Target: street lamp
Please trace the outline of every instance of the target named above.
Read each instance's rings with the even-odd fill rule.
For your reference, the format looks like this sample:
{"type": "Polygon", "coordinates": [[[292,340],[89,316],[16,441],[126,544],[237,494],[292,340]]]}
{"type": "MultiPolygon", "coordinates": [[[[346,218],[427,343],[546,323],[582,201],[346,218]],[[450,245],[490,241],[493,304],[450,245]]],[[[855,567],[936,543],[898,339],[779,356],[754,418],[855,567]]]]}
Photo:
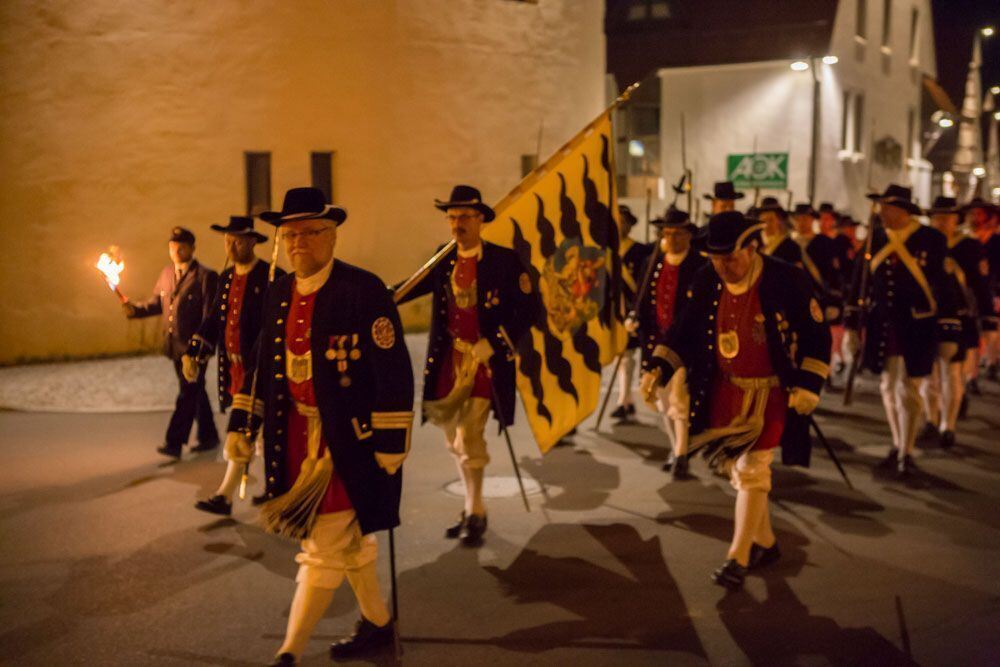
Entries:
{"type": "Polygon", "coordinates": [[[822,62],[827,65],[833,65],[839,63],[839,58],[834,55],[827,55],[822,58],[822,62]]]}
{"type": "Polygon", "coordinates": [[[994,26],[988,26],[981,28],[981,34],[985,37],[990,37],[994,35],[995,31],[994,26]]]}
{"type": "Polygon", "coordinates": [[[799,60],[791,63],[790,68],[794,71],[805,71],[809,69],[809,64],[805,61],[799,60]]]}
{"type": "Polygon", "coordinates": [[[979,178],[983,178],[986,174],[986,169],[982,166],[976,166],[972,171],[973,175],[979,178]]]}
{"type": "Polygon", "coordinates": [[[990,88],[990,92],[995,95],[1000,95],[1000,85],[995,85],[990,88]]]}

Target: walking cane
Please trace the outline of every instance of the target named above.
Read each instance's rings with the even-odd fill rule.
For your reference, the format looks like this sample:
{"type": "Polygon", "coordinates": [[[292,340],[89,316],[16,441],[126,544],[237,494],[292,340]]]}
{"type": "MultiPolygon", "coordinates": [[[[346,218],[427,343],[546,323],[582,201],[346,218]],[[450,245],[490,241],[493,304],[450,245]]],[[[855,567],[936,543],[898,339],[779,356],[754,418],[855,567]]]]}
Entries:
{"type": "Polygon", "coordinates": [[[524,486],[521,474],[516,458],[508,428],[502,410],[492,375],[487,367],[496,418],[505,437],[506,442],[510,455],[513,467],[520,491],[521,496],[527,512],[531,511],[530,506],[524,486]]]}
{"type": "Polygon", "coordinates": [[[809,415],[809,424],[813,429],[821,443],[826,450],[848,487],[854,491],[854,487],[846,473],[846,472],[831,446],[825,437],[814,417],[815,416],[809,415]]]}

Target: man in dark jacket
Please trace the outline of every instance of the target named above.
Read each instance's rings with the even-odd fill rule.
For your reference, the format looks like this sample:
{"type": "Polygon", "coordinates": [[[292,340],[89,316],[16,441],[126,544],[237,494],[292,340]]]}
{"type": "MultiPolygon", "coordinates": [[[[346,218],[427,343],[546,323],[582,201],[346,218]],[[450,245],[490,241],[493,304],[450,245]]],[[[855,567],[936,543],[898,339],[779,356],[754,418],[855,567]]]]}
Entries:
{"type": "MultiPolygon", "coordinates": [[[[682,307],[687,301],[686,295],[698,272],[707,264],[707,260],[691,247],[693,234],[698,230],[687,213],[672,206],[663,218],[653,221],[659,231],[659,239],[654,257],[650,282],[639,302],[639,312],[630,314],[625,323],[626,329],[637,332],[641,341],[643,372],[649,369],[655,344],[680,316],[682,307]]],[[[684,377],[676,377],[657,394],[654,406],[661,415],[663,427],[671,441],[671,453],[663,469],[671,472],[675,480],[688,476],[688,459],[687,424],[689,408],[680,389],[684,382],[684,377]]]]}
{"type": "MultiPolygon", "coordinates": [[[[620,204],[619,208],[619,251],[622,261],[622,292],[626,309],[631,309],[635,303],[636,293],[643,279],[646,269],[646,263],[653,245],[635,242],[629,235],[637,220],[628,207],[620,204]]],[[[632,389],[634,381],[636,363],[635,352],[639,347],[639,341],[635,333],[631,332],[618,374],[619,390],[618,407],[611,413],[611,417],[623,422],[635,415],[635,408],[632,389]]]]}
{"type": "Polygon", "coordinates": [[[952,358],[957,354],[961,325],[947,287],[944,263],[947,252],[945,236],[935,229],[922,225],[913,218],[921,213],[921,208],[911,201],[911,189],[892,183],[884,193],[869,195],[878,205],[879,226],[872,232],[871,260],[858,262],[847,311],[845,345],[852,358],[859,352],[861,313],[857,304],[868,304],[862,363],[870,370],[881,376],[880,389],[892,437],[892,446],[879,468],[894,471],[900,478],[908,475],[913,467],[912,455],[921,411],[918,389],[920,381],[931,373],[935,358],[952,358]]]}
{"type": "Polygon", "coordinates": [[[188,382],[183,375],[182,357],[186,352],[189,340],[197,331],[209,313],[217,289],[218,273],[203,266],[194,258],[195,235],[187,229],[175,227],[168,242],[168,249],[172,264],[163,269],[154,287],[154,296],[147,301],[136,303],[126,301],[122,306],[128,318],[161,317],[164,355],[172,360],[179,385],[179,391],[163,444],[157,451],[173,458],[180,458],[182,448],[187,442],[193,423],[197,420],[198,443],[191,452],[211,450],[219,444],[219,438],[205,388],[204,367],[199,371],[194,382],[188,382]]]}
{"type": "Polygon", "coordinates": [[[712,576],[718,584],[732,589],[741,587],[748,569],[774,562],[780,555],[768,514],[768,496],[771,486],[770,466],[775,448],[781,446],[785,464],[808,465],[810,453],[807,418],[818,405],[820,391],[829,372],[830,333],[808,279],[798,268],[758,253],[758,234],[762,225],[733,210],[713,216],[701,244],[713,267],[699,272],[687,295],[688,303],[654,350],[652,368],[643,378],[643,391],[651,391],[669,381],[678,371],[685,370],[690,397],[691,451],[702,449],[715,469],[728,473],[737,492],[733,539],[725,562],[712,576]]]}
{"type": "MultiPolygon", "coordinates": [[[[213,224],[210,229],[223,233],[227,262],[232,265],[222,273],[221,284],[209,314],[196,334],[192,337],[182,362],[185,378],[194,383],[211,354],[217,349],[219,404],[224,412],[231,404],[233,396],[241,390],[248,365],[243,358],[249,355],[260,331],[265,295],[269,285],[269,263],[258,260],[254,251],[255,245],[266,241],[267,237],[254,230],[252,217],[232,216],[227,226],[213,224]]],[[[214,495],[196,503],[196,508],[214,514],[231,515],[232,497],[241,481],[244,465],[228,460],[226,473],[220,486],[214,495]]],[[[280,278],[286,272],[275,266],[275,278],[280,278]]]]}
{"type": "Polygon", "coordinates": [[[802,251],[798,244],[791,238],[788,212],[784,209],[775,197],[768,196],[763,198],[760,205],[754,209],[753,213],[764,226],[761,233],[761,241],[760,252],[765,255],[771,256],[802,268],[802,251]]]}
{"type": "Polygon", "coordinates": [[[496,218],[493,209],[483,202],[479,190],[469,185],[456,185],[447,201],[436,200],[435,207],[445,212],[456,245],[426,276],[405,293],[397,293],[397,304],[432,293],[432,318],[425,371],[422,410],[424,418],[443,428],[447,445],[455,460],[465,486],[465,504],[457,522],[445,530],[447,538],[460,538],[465,546],[479,546],[487,526],[487,515],[482,493],[485,466],[489,461],[484,432],[491,409],[503,426],[514,422],[515,380],[514,354],[518,341],[535,320],[537,303],[530,280],[514,251],[481,240],[481,227],[496,218]]]}
{"type": "Polygon", "coordinates": [[[302,540],[296,591],[291,606],[285,638],[273,665],[296,665],[315,626],[331,602],[334,592],[346,577],[355,594],[361,614],[354,636],[330,646],[332,658],[357,657],[393,642],[392,620],[379,590],[376,567],[377,543],[373,533],[398,526],[402,463],[408,452],[412,424],[413,376],[396,308],[385,285],[375,275],[334,258],[337,228],[348,216],[343,208],[327,204],[323,193],[314,187],[288,190],[281,212],[263,212],[260,218],[277,226],[294,272],[274,282],[266,297],[258,353],[248,358],[261,364],[245,376],[241,392],[234,396],[226,446],[228,459],[248,463],[255,432],[262,422],[267,501],[261,506],[261,522],[269,532],[302,540]]]}
{"type": "MultiPolygon", "coordinates": [[[[985,274],[990,288],[995,297],[1000,295],[1000,214],[1000,207],[976,196],[962,211],[970,224],[974,238],[978,241],[982,248],[984,259],[980,271],[985,274]]],[[[984,352],[984,361],[987,367],[987,378],[996,381],[998,377],[998,365],[1000,365],[1000,334],[998,334],[998,314],[1000,314],[1000,305],[995,301],[991,308],[983,308],[980,314],[984,352]]],[[[978,381],[979,351],[977,347],[970,355],[966,368],[966,376],[969,386],[974,393],[978,393],[978,381]]]]}

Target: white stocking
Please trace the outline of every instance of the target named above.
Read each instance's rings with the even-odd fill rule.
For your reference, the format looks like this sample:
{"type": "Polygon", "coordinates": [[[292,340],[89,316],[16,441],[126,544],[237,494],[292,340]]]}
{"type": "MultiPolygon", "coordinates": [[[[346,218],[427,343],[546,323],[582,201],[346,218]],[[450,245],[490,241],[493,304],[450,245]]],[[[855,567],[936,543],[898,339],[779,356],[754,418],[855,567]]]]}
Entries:
{"type": "Polygon", "coordinates": [[[232,501],[233,496],[238,488],[242,478],[243,469],[245,464],[231,461],[228,461],[225,475],[222,482],[216,492],[216,495],[220,495],[225,497],[227,501],[232,501]]]}
{"type": "Polygon", "coordinates": [[[634,350],[626,350],[623,355],[622,362],[619,367],[618,379],[619,385],[619,405],[629,406],[633,404],[632,389],[636,365],[635,354],[634,350]]]}
{"type": "Polygon", "coordinates": [[[356,597],[362,616],[374,624],[381,627],[387,624],[391,617],[381,593],[377,573],[376,562],[373,561],[358,569],[347,569],[346,574],[350,585],[356,597]]]}
{"type": "Polygon", "coordinates": [[[297,658],[301,656],[316,625],[323,616],[333,598],[334,589],[322,588],[299,582],[291,605],[285,639],[277,654],[290,653],[297,658]]]}

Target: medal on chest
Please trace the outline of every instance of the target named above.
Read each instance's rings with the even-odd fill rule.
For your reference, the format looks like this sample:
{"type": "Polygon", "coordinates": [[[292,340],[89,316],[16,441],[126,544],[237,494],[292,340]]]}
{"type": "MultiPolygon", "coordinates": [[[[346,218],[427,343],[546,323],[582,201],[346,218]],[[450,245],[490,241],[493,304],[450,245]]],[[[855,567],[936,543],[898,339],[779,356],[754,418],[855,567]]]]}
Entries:
{"type": "Polygon", "coordinates": [[[469,285],[465,287],[461,286],[458,281],[460,267],[456,267],[453,271],[450,277],[450,286],[455,305],[459,308],[464,309],[474,308],[477,304],[477,280],[473,279],[469,285]]]}
{"type": "Polygon", "coordinates": [[[286,354],[286,372],[287,376],[292,382],[297,384],[308,381],[312,378],[312,362],[311,349],[302,355],[298,355],[288,350],[286,354]]]}
{"type": "Polygon", "coordinates": [[[736,330],[720,331],[718,335],[718,348],[722,357],[730,360],[736,357],[739,353],[740,343],[738,334],[736,330]]]}

